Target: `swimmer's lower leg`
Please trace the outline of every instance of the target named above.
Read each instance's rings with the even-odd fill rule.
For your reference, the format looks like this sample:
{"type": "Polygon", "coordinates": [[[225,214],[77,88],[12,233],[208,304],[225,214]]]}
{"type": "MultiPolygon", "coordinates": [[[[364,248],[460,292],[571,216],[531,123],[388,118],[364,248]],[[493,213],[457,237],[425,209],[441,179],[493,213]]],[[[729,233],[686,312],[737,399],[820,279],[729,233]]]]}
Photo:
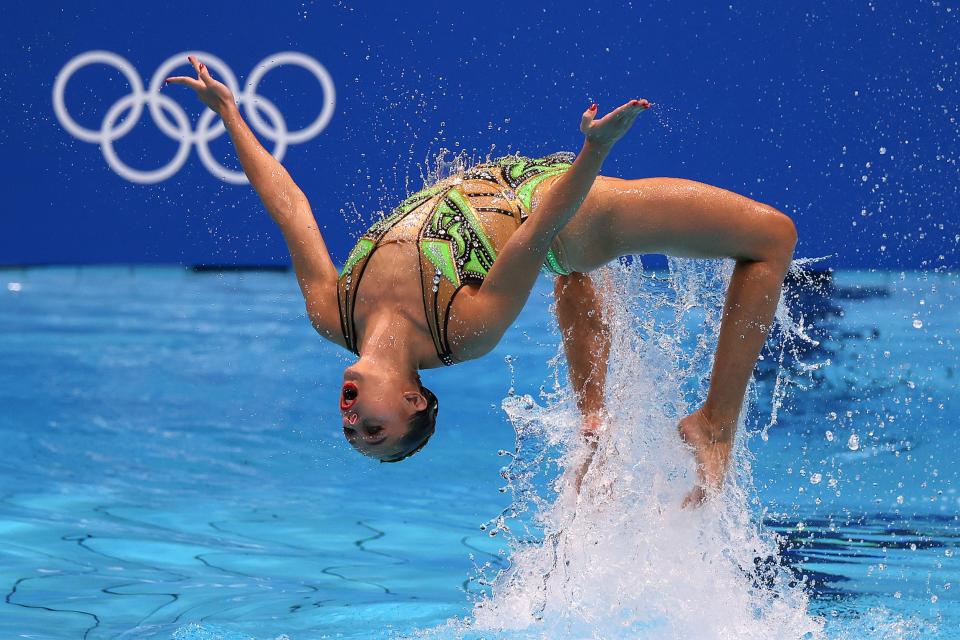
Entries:
{"type": "Polygon", "coordinates": [[[720,441],[732,440],[748,383],[760,351],[769,332],[779,299],[782,283],[790,260],[782,259],[767,261],[738,261],[729,284],[707,398],[702,410],[714,429],[710,435],[713,440],[720,441]]]}
{"type": "Polygon", "coordinates": [[[760,351],[769,331],[778,302],[783,279],[789,262],[789,254],[786,258],[772,261],[738,261],[729,285],[707,399],[702,407],[679,422],[680,435],[693,449],[697,464],[698,484],[684,497],[683,506],[690,506],[703,502],[710,491],[718,489],[724,482],[746,387],[760,351]]]}
{"type": "Polygon", "coordinates": [[[583,430],[585,434],[592,434],[600,425],[604,408],[605,384],[610,342],[609,330],[603,316],[600,297],[590,276],[581,272],[556,278],[555,287],[557,318],[561,331],[571,382],[575,393],[577,405],[584,417],[583,430]]]}
{"type": "Polygon", "coordinates": [[[604,318],[600,297],[590,276],[582,273],[573,273],[567,276],[559,276],[555,282],[555,290],[557,317],[561,331],[570,377],[578,408],[582,414],[581,433],[587,445],[587,454],[574,475],[574,490],[579,493],[584,478],[592,462],[598,443],[599,432],[605,411],[605,384],[610,344],[609,330],[604,318]]]}

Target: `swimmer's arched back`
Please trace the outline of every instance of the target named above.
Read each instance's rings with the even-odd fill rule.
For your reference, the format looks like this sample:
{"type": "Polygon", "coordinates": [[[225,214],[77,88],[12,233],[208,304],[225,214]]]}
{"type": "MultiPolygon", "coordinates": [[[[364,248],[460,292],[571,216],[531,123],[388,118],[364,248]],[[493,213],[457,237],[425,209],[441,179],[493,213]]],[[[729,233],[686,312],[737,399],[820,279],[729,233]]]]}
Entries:
{"type": "Polygon", "coordinates": [[[651,103],[633,99],[599,119],[596,103],[582,114],[579,128],[585,140],[575,159],[510,157],[446,179],[405,200],[392,214],[369,229],[351,253],[341,274],[334,267],[306,197],[279,163],[262,147],[245,123],[228,88],[214,79],[202,62],[190,56],[197,77],[171,77],[168,82],[188,86],[223,119],[247,177],[285,237],[312,324],[322,336],[358,354],[360,359],[345,370],[340,402],[345,438],[360,452],[384,461],[399,461],[422,449],[434,431],[439,400],[420,383],[418,370],[480,357],[491,351],[517,317],[543,267],[556,276],[557,313],[578,405],[583,415],[583,436],[595,444],[605,420],[604,391],[610,340],[590,272],[621,255],[655,252],[686,256],[733,258],[737,261],[728,291],[709,392],[703,405],[680,422],[679,433],[697,457],[700,479],[684,504],[698,504],[723,483],[747,383],[771,322],[797,237],[790,218],[771,207],[710,185],[674,178],[621,179],[599,175],[605,158],[651,103]]]}

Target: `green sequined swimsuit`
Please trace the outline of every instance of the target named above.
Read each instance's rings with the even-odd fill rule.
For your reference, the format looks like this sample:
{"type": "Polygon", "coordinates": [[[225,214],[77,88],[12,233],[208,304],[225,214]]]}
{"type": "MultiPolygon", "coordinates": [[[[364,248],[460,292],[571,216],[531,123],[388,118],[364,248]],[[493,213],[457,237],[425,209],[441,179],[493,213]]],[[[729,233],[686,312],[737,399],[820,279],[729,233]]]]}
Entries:
{"type": "MultiPolygon", "coordinates": [[[[338,298],[342,331],[348,348],[357,354],[357,339],[354,321],[354,308],[357,290],[365,267],[387,233],[409,215],[420,221],[416,239],[420,254],[420,271],[425,313],[439,358],[446,366],[456,363],[447,336],[447,325],[454,295],[466,284],[481,284],[510,235],[530,216],[534,191],[543,181],[566,171],[572,165],[573,155],[564,153],[534,159],[518,156],[508,156],[489,163],[479,165],[410,196],[389,214],[371,226],[351,251],[339,277],[338,298]]],[[[545,273],[566,275],[558,240],[549,251],[543,266],[545,273]]]]}

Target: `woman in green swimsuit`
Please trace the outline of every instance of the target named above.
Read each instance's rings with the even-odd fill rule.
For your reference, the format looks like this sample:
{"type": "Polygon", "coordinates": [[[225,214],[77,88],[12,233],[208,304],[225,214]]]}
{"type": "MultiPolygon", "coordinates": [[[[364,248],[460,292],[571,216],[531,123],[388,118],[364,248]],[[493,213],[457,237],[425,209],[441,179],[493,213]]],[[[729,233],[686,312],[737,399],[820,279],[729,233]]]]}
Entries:
{"type": "Polygon", "coordinates": [[[604,388],[609,339],[589,272],[622,255],[656,253],[694,257],[728,257],[737,260],[728,290],[709,392],[704,405],[679,423],[680,436],[693,448],[701,478],[685,502],[698,503],[723,482],[746,386],[771,322],[797,238],[791,219],[773,208],[725,190],[692,181],[669,178],[626,180],[599,175],[604,159],[649,103],[635,99],[598,119],[596,104],[583,113],[580,128],[585,140],[577,157],[553,156],[537,159],[511,157],[473,168],[413,195],[364,234],[339,274],[331,260],[307,199],[282,166],[261,146],[243,120],[228,88],[214,79],[200,60],[190,57],[198,77],[174,77],[167,82],[188,86],[222,118],[246,175],[284,235],[312,324],[322,336],[359,354],[359,360],[345,370],[340,402],[345,437],[360,452],[387,462],[398,461],[420,450],[433,433],[438,406],[436,397],[420,383],[417,371],[477,358],[492,350],[522,309],[542,268],[556,276],[557,313],[585,436],[593,440],[604,419],[604,388]]]}

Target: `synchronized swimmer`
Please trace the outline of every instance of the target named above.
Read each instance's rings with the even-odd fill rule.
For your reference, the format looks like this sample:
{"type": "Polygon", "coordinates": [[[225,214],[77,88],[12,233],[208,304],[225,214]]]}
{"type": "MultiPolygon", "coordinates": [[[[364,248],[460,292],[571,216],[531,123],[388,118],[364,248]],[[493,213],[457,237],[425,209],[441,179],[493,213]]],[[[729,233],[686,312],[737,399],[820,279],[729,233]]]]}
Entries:
{"type": "Polygon", "coordinates": [[[774,208],[720,188],[678,178],[623,179],[599,175],[604,160],[650,103],[634,99],[599,119],[596,103],[583,113],[579,127],[585,138],[580,153],[533,158],[510,156],[472,168],[413,194],[363,234],[339,274],[329,255],[309,203],[282,165],[263,148],[242,118],[233,95],[197,58],[188,58],[198,76],[167,79],[195,90],[200,100],[222,118],[247,177],[285,237],[310,320],[321,336],[357,354],[359,359],[344,371],[340,400],[344,436],[357,451],[385,462],[398,462],[421,450],[435,431],[438,398],[420,382],[418,371],[478,358],[492,350],[521,311],[541,270],[555,276],[556,311],[585,437],[594,447],[605,419],[604,392],[610,338],[590,272],[623,255],[662,253],[674,256],[734,259],[707,396],[702,406],[679,422],[679,436],[694,449],[700,479],[683,502],[697,505],[723,484],[746,387],[773,318],[797,237],[791,218],[774,208]]]}

